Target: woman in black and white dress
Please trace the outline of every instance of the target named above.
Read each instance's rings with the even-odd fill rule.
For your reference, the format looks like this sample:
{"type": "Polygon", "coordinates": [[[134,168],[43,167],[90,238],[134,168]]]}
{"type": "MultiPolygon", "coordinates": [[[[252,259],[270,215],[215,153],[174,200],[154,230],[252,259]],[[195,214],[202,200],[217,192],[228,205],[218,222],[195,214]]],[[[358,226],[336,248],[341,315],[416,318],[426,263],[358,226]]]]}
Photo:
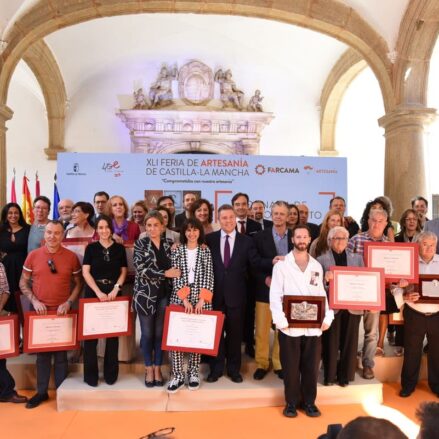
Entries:
{"type": "MultiPolygon", "coordinates": [[[[182,226],[180,239],[182,244],[173,251],[171,255],[172,266],[181,269],[181,277],[173,279],[173,286],[170,303],[184,306],[185,312],[199,314],[206,310],[212,310],[211,304],[214,278],[211,254],[209,248],[202,245],[204,241],[204,233],[202,224],[196,218],[189,218],[182,226]]],[[[168,393],[176,393],[185,383],[185,374],[183,368],[184,352],[170,351],[173,378],[169,381],[167,389],[168,393]]],[[[190,352],[188,364],[188,390],[197,390],[200,385],[199,370],[201,354],[190,352]]]]}

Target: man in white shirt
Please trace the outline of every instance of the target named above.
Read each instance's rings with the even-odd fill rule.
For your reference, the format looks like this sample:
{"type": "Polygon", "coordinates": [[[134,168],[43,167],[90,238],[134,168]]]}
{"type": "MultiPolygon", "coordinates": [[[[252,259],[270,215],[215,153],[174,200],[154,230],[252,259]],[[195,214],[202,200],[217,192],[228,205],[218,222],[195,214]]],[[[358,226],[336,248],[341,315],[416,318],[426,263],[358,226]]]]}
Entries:
{"type": "MultiPolygon", "coordinates": [[[[403,307],[404,324],[405,328],[404,335],[404,358],[401,376],[401,384],[402,388],[399,394],[402,397],[409,397],[413,392],[418,382],[424,337],[427,336],[429,348],[427,359],[428,363],[428,382],[432,392],[439,396],[439,303],[417,303],[420,297],[418,292],[405,292],[403,288],[408,285],[407,281],[401,280],[398,288],[394,289],[393,293],[398,307],[403,307]]],[[[419,245],[419,274],[435,274],[439,276],[439,255],[435,254],[437,242],[437,236],[432,232],[424,231],[416,238],[419,245]]]]}
{"type": "Polygon", "coordinates": [[[270,305],[273,321],[279,331],[280,357],[284,378],[286,405],[283,414],[287,417],[297,417],[296,407],[302,398],[301,405],[307,416],[316,417],[321,414],[315,403],[317,392],[317,384],[318,372],[321,355],[321,332],[328,329],[334,317],[333,311],[329,309],[323,284],[323,272],[321,264],[310,256],[307,250],[311,240],[310,229],[305,225],[297,225],[293,230],[292,241],[294,245],[294,249],[274,265],[270,293],[270,305]],[[320,328],[290,328],[282,306],[284,294],[315,296],[325,296],[325,315],[320,328]]]}

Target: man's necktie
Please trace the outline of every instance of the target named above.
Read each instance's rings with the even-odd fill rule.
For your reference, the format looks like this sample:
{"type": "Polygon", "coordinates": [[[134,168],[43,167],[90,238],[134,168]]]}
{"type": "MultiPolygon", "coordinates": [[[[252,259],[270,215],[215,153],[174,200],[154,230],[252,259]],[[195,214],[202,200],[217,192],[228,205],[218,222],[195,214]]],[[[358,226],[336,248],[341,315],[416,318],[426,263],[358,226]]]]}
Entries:
{"type": "Polygon", "coordinates": [[[245,225],[245,221],[239,221],[240,225],[240,232],[241,234],[245,234],[246,232],[245,225]]]}
{"type": "Polygon", "coordinates": [[[231,256],[230,252],[229,235],[226,235],[226,239],[224,247],[224,266],[227,268],[230,262],[230,258],[231,256]]]}

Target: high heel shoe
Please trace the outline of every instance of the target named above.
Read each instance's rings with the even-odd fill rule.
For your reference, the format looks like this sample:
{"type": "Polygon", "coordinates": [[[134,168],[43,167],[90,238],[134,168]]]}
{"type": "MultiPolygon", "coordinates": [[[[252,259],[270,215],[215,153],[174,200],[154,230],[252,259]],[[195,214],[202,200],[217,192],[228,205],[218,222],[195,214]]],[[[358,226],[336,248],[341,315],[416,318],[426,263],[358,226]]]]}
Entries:
{"type": "Polygon", "coordinates": [[[154,379],[150,380],[148,380],[148,372],[149,371],[145,370],[145,385],[147,388],[151,388],[154,387],[155,383],[155,381],[154,379]]]}

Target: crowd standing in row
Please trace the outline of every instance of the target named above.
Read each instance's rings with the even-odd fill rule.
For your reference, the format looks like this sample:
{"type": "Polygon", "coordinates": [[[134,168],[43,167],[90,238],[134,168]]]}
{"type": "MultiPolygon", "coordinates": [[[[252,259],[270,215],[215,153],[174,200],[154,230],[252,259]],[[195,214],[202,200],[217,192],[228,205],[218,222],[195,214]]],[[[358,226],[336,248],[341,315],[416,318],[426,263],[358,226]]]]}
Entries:
{"type": "MultiPolygon", "coordinates": [[[[254,380],[263,380],[270,369],[284,382],[286,404],[284,416],[295,417],[299,406],[310,417],[320,416],[320,411],[315,404],[319,363],[323,358],[324,384],[346,386],[354,380],[360,323],[363,317],[362,375],[366,379],[374,378],[374,357],[382,354],[386,330],[391,340],[393,333],[388,325],[388,314],[403,309],[406,330],[399,328],[396,335],[397,355],[405,351],[400,396],[407,397],[414,391],[418,380],[424,337],[428,340],[428,379],[431,390],[439,396],[439,304],[416,304],[419,296],[404,279],[386,286],[386,309],[380,313],[375,311],[330,310],[327,299],[332,266],[363,266],[364,242],[419,242],[419,273],[439,274],[438,240],[439,220],[427,220],[428,202],[420,196],[412,200],[412,206],[404,212],[398,224],[391,220],[392,210],[390,199],[382,196],[367,203],[359,225],[351,217],[345,216],[346,204],[342,197],[333,198],[320,226],[308,221],[309,211],[306,205],[275,201],[271,207],[271,221],[266,218],[266,207],[260,199],[251,202],[245,193],[236,193],[228,204],[218,207],[216,221],[211,203],[192,192],[185,192],[182,213],[176,215],[173,196],[162,195],[153,210],[149,210],[143,200],[135,203],[130,210],[124,197],[100,191],[95,194],[93,203],[63,199],[58,204],[59,220],[49,220],[50,200],[44,196],[37,197],[33,204],[35,220],[31,227],[26,223],[18,203],[7,203],[1,213],[0,236],[0,314],[16,313],[19,308],[14,292],[19,290],[29,301],[32,309],[41,315],[53,309],[59,314],[67,314],[81,294],[85,280],[84,297],[110,301],[120,295],[124,284],[129,282],[127,274],[128,261],[123,243],[135,240],[133,262],[135,273],[132,288],[133,306],[140,323],[146,387],[164,386],[161,368],[164,356],[161,347],[165,309],[168,304],[181,305],[188,314],[212,310],[224,312],[225,320],[217,357],[210,358],[210,371],[205,381],[213,384],[226,372],[232,382],[241,383],[241,343],[245,342],[245,354],[255,358],[254,380]],[[281,303],[284,294],[323,296],[327,302],[321,328],[290,328],[281,303]],[[86,248],[81,266],[76,254],[63,247],[62,241],[71,238],[88,238],[92,241],[86,248]],[[269,342],[273,323],[276,330],[271,350],[269,342]]],[[[52,357],[54,357],[55,383],[58,388],[67,375],[67,356],[65,351],[37,353],[37,393],[28,400],[15,392],[14,380],[7,370],[5,360],[0,360],[0,401],[27,402],[26,407],[33,408],[46,400],[52,357]]],[[[167,386],[168,393],[176,392],[187,383],[190,391],[200,387],[200,354],[190,353],[185,374],[183,352],[170,351],[171,374],[167,386]]],[[[84,363],[84,381],[91,386],[98,386],[97,340],[88,340],[83,343],[84,363]]],[[[119,339],[107,337],[104,358],[104,381],[110,385],[117,381],[119,339]]]]}

